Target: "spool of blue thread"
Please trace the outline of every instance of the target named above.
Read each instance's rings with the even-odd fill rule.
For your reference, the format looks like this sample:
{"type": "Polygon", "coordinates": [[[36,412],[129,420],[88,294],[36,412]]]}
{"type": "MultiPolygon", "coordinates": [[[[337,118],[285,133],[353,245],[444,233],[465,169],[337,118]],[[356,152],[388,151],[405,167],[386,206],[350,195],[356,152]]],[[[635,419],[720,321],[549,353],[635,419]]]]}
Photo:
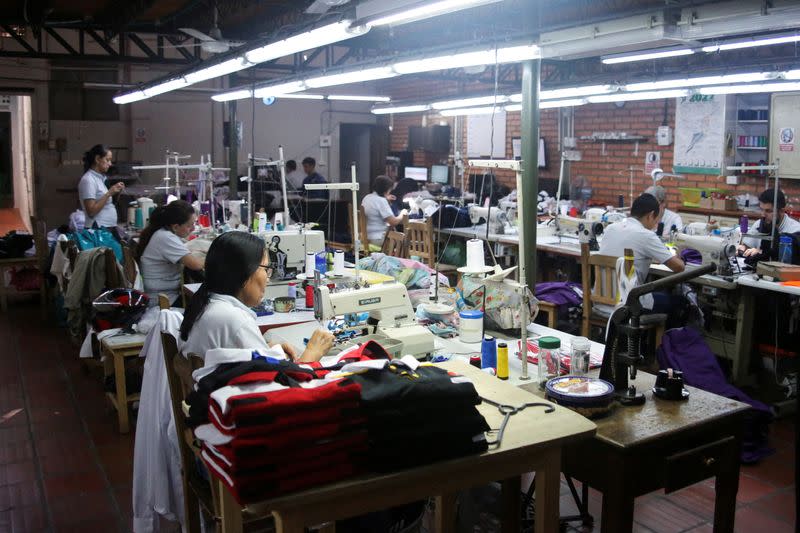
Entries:
{"type": "Polygon", "coordinates": [[[483,340],[481,347],[481,368],[496,368],[497,364],[496,341],[494,337],[486,335],[483,340]]]}
{"type": "Polygon", "coordinates": [[[327,272],[327,256],[324,251],[315,255],[315,266],[316,270],[323,274],[327,272]]]}
{"type": "Polygon", "coordinates": [[[137,228],[142,228],[144,227],[143,216],[143,212],[141,207],[137,207],[135,211],[135,217],[134,226],[137,228]]]}

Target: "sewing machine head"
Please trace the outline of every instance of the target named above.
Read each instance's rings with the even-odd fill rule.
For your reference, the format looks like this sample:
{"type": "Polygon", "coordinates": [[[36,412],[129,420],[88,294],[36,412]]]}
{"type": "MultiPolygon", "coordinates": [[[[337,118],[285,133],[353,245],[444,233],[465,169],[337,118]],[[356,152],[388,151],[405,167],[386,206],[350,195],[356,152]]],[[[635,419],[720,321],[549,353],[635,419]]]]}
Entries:
{"type": "Polygon", "coordinates": [[[732,275],[732,268],[729,260],[736,257],[736,246],[726,239],[715,236],[710,236],[688,235],[684,233],[677,233],[673,241],[675,245],[679,250],[688,249],[693,249],[698,251],[701,255],[701,263],[703,266],[713,264],[717,264],[716,275],[727,276],[732,275]]]}
{"type": "Polygon", "coordinates": [[[417,324],[416,317],[405,285],[397,282],[391,282],[360,289],[348,289],[332,294],[327,286],[316,287],[314,291],[314,307],[315,317],[322,322],[344,314],[368,312],[370,316],[370,323],[376,324],[376,331],[403,343],[402,353],[413,355],[419,358],[423,358],[434,350],[434,336],[428,329],[417,324]]]}
{"type": "Polygon", "coordinates": [[[488,223],[490,232],[500,234],[504,233],[507,226],[510,228],[511,224],[507,216],[506,211],[497,207],[491,208],[483,207],[473,204],[468,206],[470,218],[473,224],[479,224],[482,219],[488,223]]]}
{"type": "Polygon", "coordinates": [[[303,272],[307,252],[319,252],[325,249],[325,236],[323,232],[318,230],[308,230],[288,229],[290,230],[261,232],[259,236],[265,241],[270,257],[270,263],[275,269],[273,276],[274,280],[294,279],[297,274],[303,272]]]}
{"type": "Polygon", "coordinates": [[[561,236],[568,236],[577,237],[580,243],[590,243],[590,248],[594,250],[598,250],[597,240],[597,236],[602,234],[604,230],[603,223],[598,221],[593,222],[585,219],[561,215],[556,216],[556,233],[561,236]]]}

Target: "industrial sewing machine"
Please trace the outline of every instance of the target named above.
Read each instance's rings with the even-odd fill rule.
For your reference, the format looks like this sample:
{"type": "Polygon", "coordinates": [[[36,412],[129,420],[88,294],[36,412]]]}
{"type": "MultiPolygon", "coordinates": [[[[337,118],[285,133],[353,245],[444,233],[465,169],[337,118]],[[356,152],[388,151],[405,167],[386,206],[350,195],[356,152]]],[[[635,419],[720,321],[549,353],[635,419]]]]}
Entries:
{"type": "Polygon", "coordinates": [[[634,287],[628,294],[625,304],[615,309],[610,318],[603,361],[599,375],[600,379],[610,382],[614,387],[616,398],[623,405],[639,405],[645,402],[644,394],[636,391],[635,385],[629,386],[628,378],[636,379],[637,365],[644,361],[642,353],[642,339],[644,334],[640,296],[671,287],[697,277],[716,271],[717,267],[714,263],[689,270],[634,287]]]}
{"type": "Polygon", "coordinates": [[[602,222],[561,215],[555,216],[556,230],[556,234],[560,236],[566,236],[577,237],[580,243],[589,243],[590,250],[595,251],[599,249],[597,240],[597,236],[602,234],[604,230],[604,226],[602,222]]]}
{"type": "Polygon", "coordinates": [[[493,208],[483,207],[473,204],[468,206],[470,218],[473,224],[479,224],[482,219],[485,220],[488,225],[490,233],[499,234],[515,234],[517,229],[513,228],[505,211],[497,207],[493,208]]]}
{"type": "Polygon", "coordinates": [[[325,237],[323,231],[315,230],[288,229],[283,231],[270,231],[258,233],[266,243],[270,258],[270,263],[274,268],[273,280],[277,281],[293,279],[304,270],[306,253],[310,252],[317,253],[325,250],[325,237]]]}
{"type": "Polygon", "coordinates": [[[720,276],[730,276],[734,273],[731,264],[731,258],[736,258],[736,246],[727,239],[715,236],[710,236],[690,235],[683,233],[676,233],[673,240],[674,244],[679,250],[688,249],[693,249],[698,251],[702,256],[701,264],[704,265],[716,264],[714,273],[720,276]]]}
{"type": "Polygon", "coordinates": [[[402,354],[409,355],[422,359],[434,351],[434,335],[425,327],[417,324],[415,314],[405,285],[397,282],[389,282],[359,289],[349,289],[339,292],[331,293],[327,286],[316,287],[314,291],[314,308],[315,316],[318,320],[327,321],[346,314],[368,312],[370,316],[369,322],[375,329],[372,333],[378,333],[402,343],[402,354]]]}

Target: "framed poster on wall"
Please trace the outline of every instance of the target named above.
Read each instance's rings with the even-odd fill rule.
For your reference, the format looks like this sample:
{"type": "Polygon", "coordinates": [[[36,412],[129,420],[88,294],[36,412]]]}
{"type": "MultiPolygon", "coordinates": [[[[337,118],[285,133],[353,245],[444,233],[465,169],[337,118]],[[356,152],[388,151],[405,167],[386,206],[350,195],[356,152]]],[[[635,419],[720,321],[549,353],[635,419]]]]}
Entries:
{"type": "Polygon", "coordinates": [[[722,174],[725,164],[726,97],[722,95],[696,95],[677,99],[673,171],[681,173],[714,174],[722,174]]]}

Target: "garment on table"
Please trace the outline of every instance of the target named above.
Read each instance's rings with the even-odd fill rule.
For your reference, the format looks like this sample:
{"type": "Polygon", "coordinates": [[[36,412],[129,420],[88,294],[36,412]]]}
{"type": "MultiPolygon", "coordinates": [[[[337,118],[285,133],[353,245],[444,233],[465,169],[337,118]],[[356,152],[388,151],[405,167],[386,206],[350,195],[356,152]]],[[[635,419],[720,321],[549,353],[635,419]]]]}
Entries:
{"type": "Polygon", "coordinates": [[[772,412],[766,404],[753,399],[728,382],[714,354],[699,331],[693,328],[686,327],[667,330],[662,339],[662,343],[656,352],[660,368],[665,369],[670,368],[682,370],[685,384],[728,398],[749,404],[753,409],[747,417],[745,423],[745,432],[742,439],[741,460],[745,463],[753,463],[772,454],[774,450],[768,447],[768,426],[772,419],[772,412]]]}
{"type": "Polygon", "coordinates": [[[182,258],[190,253],[184,241],[170,229],[162,228],[154,232],[140,259],[142,277],[145,291],[153,304],[157,304],[159,292],[166,294],[170,302],[175,302],[180,295],[183,266],[180,262],[182,258]]]}
{"type": "Polygon", "coordinates": [[[404,203],[403,201],[405,196],[410,193],[414,193],[419,191],[420,183],[410,178],[402,178],[397,183],[391,193],[395,198],[391,205],[393,212],[397,215],[404,207],[404,203]]]}
{"type": "Polygon", "coordinates": [[[389,226],[385,219],[395,216],[387,199],[374,192],[364,196],[361,204],[366,217],[366,225],[367,237],[369,241],[383,242],[389,226]]]}
{"type": "MultiPolygon", "coordinates": [[[[430,287],[431,281],[431,274],[435,274],[435,270],[420,262],[414,260],[394,257],[379,253],[374,253],[369,256],[359,259],[359,268],[391,276],[397,281],[404,284],[409,289],[416,289],[414,288],[426,289],[430,287]]],[[[446,276],[439,274],[439,283],[446,286],[450,286],[446,276]]]]}
{"type": "MultiPolygon", "coordinates": [[[[301,188],[300,194],[310,199],[329,199],[329,190],[306,190],[305,188],[301,188]]],[[[308,184],[324,184],[328,183],[325,178],[315,171],[311,174],[306,176],[303,180],[302,185],[304,186],[308,184]]]]}
{"type": "Polygon", "coordinates": [[[537,283],[535,287],[535,296],[538,300],[552,303],[556,305],[578,306],[582,304],[582,290],[580,284],[571,282],[547,282],[543,283],[537,283]]]}
{"type": "Polygon", "coordinates": [[[229,413],[224,415],[215,401],[209,404],[209,418],[212,424],[223,434],[235,436],[244,436],[258,434],[263,432],[263,427],[267,425],[274,431],[288,430],[300,425],[322,424],[332,420],[341,420],[356,421],[360,415],[359,410],[360,406],[357,400],[350,400],[322,407],[316,407],[298,412],[279,414],[264,414],[257,412],[250,414],[243,414],[235,418],[229,413]]]}
{"type": "Polygon", "coordinates": [[[664,239],[668,238],[673,226],[677,232],[682,232],[684,228],[683,222],[679,214],[669,209],[664,209],[661,221],[663,224],[663,233],[660,237],[664,239]]]}
{"type": "MultiPolygon", "coordinates": [[[[800,232],[800,222],[799,222],[785,214],[784,215],[781,221],[778,225],[778,233],[795,233],[800,232]]],[[[759,238],[749,237],[744,237],[742,240],[743,244],[749,247],[762,248],[762,242],[759,238]]],[[[755,234],[762,233],[761,229],[764,224],[764,219],[759,220],[749,228],[747,234],[755,234]]],[[[765,224],[768,229],[771,225],[771,219],[765,224]]]]}
{"type": "MultiPolygon", "coordinates": [[[[107,288],[106,279],[105,252],[106,248],[101,247],[79,252],[64,300],[64,306],[67,311],[67,323],[71,333],[75,336],[81,336],[88,318],[88,311],[92,301],[107,288]]],[[[119,264],[115,263],[120,278],[124,280],[124,272],[119,264]]]]}
{"type": "Polygon", "coordinates": [[[212,293],[203,313],[195,322],[184,346],[184,353],[197,355],[203,359],[208,351],[215,348],[244,348],[266,352],[270,349],[263,337],[256,323],[256,315],[253,311],[234,296],[212,293]]]}
{"type": "MultiPolygon", "coordinates": [[[[630,217],[622,221],[609,225],[605,230],[598,252],[603,255],[622,257],[626,248],[634,250],[634,266],[639,284],[645,283],[648,275],[651,263],[661,264],[673,257],[671,253],[654,232],[646,229],[637,219],[630,217]]],[[[640,297],[641,306],[646,309],[652,309],[653,305],[652,295],[646,294],[640,297]]],[[[598,306],[610,311],[607,306],[598,306]]]]}
{"type": "Polygon", "coordinates": [[[184,524],[181,460],[165,367],[161,337],[162,332],[173,335],[178,341],[179,351],[181,346],[179,329],[183,317],[180,312],[173,310],[160,310],[157,327],[152,327],[146,338],[140,356],[145,359],[134,446],[133,483],[133,533],[150,533],[158,531],[159,514],[170,520],[177,520],[184,524]]]}
{"type": "MultiPolygon", "coordinates": [[[[79,199],[82,207],[83,201],[88,199],[99,200],[108,190],[105,184],[106,177],[90,168],[82,177],[78,185],[79,199]]],[[[86,215],[85,222],[85,228],[91,228],[96,222],[99,227],[115,227],[117,224],[117,212],[111,198],[109,197],[102,209],[93,217],[86,215]]]]}

